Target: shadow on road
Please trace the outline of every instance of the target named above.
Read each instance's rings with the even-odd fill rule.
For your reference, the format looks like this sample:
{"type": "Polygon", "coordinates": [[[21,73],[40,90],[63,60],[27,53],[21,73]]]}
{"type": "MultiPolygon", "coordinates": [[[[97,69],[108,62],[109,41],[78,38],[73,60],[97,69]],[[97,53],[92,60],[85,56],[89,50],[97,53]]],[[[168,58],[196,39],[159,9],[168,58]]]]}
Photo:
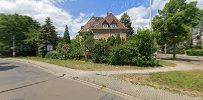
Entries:
{"type": "Polygon", "coordinates": [[[2,65],[10,64],[8,63],[0,63],[0,67],[2,65]]]}
{"type": "Polygon", "coordinates": [[[4,63],[5,64],[0,63],[0,71],[4,71],[13,69],[18,67],[20,66],[11,65],[1,66],[6,64],[4,63]]]}

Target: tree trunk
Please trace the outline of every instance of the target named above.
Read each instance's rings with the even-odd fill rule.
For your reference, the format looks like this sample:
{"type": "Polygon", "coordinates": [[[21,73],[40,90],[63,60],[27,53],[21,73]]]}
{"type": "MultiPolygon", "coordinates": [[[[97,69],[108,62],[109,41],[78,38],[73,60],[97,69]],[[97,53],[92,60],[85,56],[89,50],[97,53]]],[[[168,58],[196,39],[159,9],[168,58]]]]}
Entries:
{"type": "Polygon", "coordinates": [[[174,43],[173,46],[173,58],[175,61],[176,57],[176,43],[174,43]]]}

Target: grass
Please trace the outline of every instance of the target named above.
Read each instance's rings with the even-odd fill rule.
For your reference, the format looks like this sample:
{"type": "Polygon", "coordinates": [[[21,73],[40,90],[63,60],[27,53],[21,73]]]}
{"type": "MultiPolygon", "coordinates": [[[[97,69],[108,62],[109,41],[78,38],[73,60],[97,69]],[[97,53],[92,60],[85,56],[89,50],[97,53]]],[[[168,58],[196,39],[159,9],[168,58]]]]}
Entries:
{"type": "Polygon", "coordinates": [[[135,84],[139,84],[153,86],[153,87],[165,89],[178,92],[185,94],[191,95],[194,96],[202,96],[203,98],[203,71],[201,70],[194,70],[192,71],[178,71],[164,72],[152,74],[146,75],[127,74],[119,75],[113,75],[113,77],[119,78],[130,81],[131,82],[135,84]]]}
{"type": "Polygon", "coordinates": [[[66,60],[52,59],[37,57],[20,57],[23,59],[27,59],[31,60],[40,61],[48,63],[57,65],[70,68],[73,69],[83,70],[90,71],[95,71],[110,70],[140,70],[152,68],[153,67],[143,67],[133,66],[129,66],[123,65],[125,66],[119,66],[104,64],[100,64],[94,63],[90,61],[73,60],[66,60]]]}
{"type": "Polygon", "coordinates": [[[171,61],[163,60],[159,60],[159,64],[162,66],[175,67],[176,65],[176,63],[174,63],[171,61]]]}
{"type": "MultiPolygon", "coordinates": [[[[83,70],[90,71],[94,71],[111,70],[141,70],[153,68],[155,67],[146,67],[130,66],[126,65],[120,66],[104,64],[99,64],[89,61],[76,60],[72,60],[68,59],[69,60],[52,59],[37,57],[22,57],[20,58],[32,60],[45,62],[48,63],[57,65],[70,68],[73,69],[83,70]]],[[[165,66],[174,66],[177,64],[172,63],[172,62],[160,60],[160,63],[162,67],[165,66]]]]}

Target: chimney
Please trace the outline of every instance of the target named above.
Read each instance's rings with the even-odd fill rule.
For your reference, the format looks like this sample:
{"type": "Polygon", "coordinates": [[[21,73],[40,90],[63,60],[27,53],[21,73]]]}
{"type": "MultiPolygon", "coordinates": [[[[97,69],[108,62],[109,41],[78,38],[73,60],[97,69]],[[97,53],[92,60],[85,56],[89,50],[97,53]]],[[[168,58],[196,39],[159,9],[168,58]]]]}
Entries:
{"type": "Polygon", "coordinates": [[[81,29],[85,28],[83,27],[85,26],[81,26],[81,29]]]}
{"type": "Polygon", "coordinates": [[[107,12],[107,16],[109,15],[113,15],[112,14],[111,12],[107,12]]]}

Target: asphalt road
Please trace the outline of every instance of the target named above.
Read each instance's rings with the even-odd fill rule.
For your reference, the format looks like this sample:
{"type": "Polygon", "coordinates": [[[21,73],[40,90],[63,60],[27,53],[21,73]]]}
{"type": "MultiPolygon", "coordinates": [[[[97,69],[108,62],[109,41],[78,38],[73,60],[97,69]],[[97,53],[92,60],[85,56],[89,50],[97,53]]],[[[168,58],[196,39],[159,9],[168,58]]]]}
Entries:
{"type": "Polygon", "coordinates": [[[4,60],[0,59],[0,100],[125,100],[119,96],[91,87],[80,83],[69,79],[65,79],[65,78],[61,76],[57,76],[44,71],[41,69],[28,64],[24,63],[9,61],[4,60]]]}

